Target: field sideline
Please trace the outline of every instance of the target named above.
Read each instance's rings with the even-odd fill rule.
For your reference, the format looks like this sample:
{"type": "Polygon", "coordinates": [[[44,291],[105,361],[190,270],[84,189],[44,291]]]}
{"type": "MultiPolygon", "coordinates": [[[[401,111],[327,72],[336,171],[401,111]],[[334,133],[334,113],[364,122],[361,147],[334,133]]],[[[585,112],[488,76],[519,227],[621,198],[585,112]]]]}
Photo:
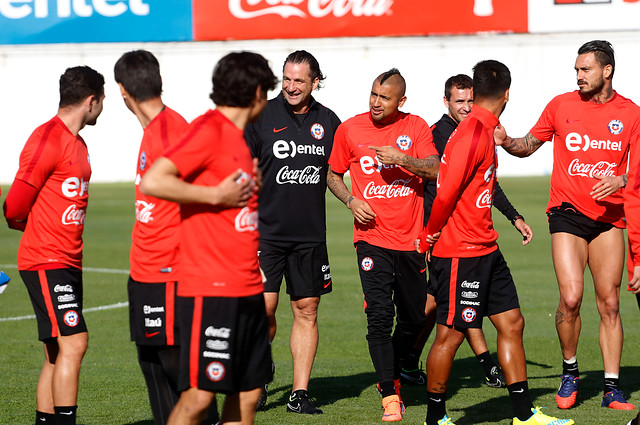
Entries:
{"type": "MultiPolygon", "coordinates": [[[[153,425],[144,383],[128,333],[128,309],[120,304],[126,302],[126,274],[105,272],[128,269],[128,255],[133,217],[133,184],[92,184],[85,229],[85,308],[117,306],[111,309],[86,312],[91,344],[83,363],[79,396],[78,423],[85,425],[153,425]]],[[[273,345],[276,373],[265,411],[258,412],[255,424],[381,424],[380,398],[375,389],[376,380],[365,340],[366,324],[354,250],[351,243],[352,217],[348,210],[329,193],[327,199],[328,241],[334,292],[322,299],[319,315],[321,339],[309,391],[326,414],[312,417],[287,414],[285,408],[291,382],[291,362],[288,344],[291,316],[286,297],[282,297],[278,314],[279,331],[273,345]]],[[[564,418],[573,418],[577,424],[625,425],[636,413],[600,408],[602,390],[602,367],[597,331],[599,318],[595,306],[593,286],[588,272],[582,311],[583,326],[578,355],[582,379],[576,408],[561,412],[555,405],[555,394],[561,372],[561,356],[554,325],[554,317],[558,296],[550,255],[550,244],[544,211],[548,197],[548,177],[512,178],[499,180],[505,193],[534,230],[534,241],[527,247],[521,247],[519,235],[502,215],[494,209],[495,225],[500,234],[499,243],[515,278],[526,323],[525,338],[530,389],[535,404],[547,407],[547,414],[564,418]]],[[[1,320],[7,318],[33,315],[33,311],[25,288],[14,267],[20,234],[2,225],[0,232],[0,263],[12,280],[4,294],[0,294],[0,395],[0,425],[34,424],[35,387],[43,356],[41,343],[37,341],[35,319],[1,320]]],[[[474,424],[510,424],[512,415],[507,390],[482,386],[483,374],[468,346],[463,345],[457,355],[449,388],[448,412],[457,425],[474,424]]],[[[636,406],[640,404],[640,328],[637,324],[640,315],[635,298],[622,289],[621,308],[625,333],[621,378],[622,388],[636,406]]],[[[425,387],[406,387],[402,389],[407,411],[402,424],[422,424],[426,411],[425,387]]],[[[495,357],[495,331],[487,320],[484,326],[488,344],[495,357]]],[[[2,186],[3,201],[9,187],[2,186]]]]}

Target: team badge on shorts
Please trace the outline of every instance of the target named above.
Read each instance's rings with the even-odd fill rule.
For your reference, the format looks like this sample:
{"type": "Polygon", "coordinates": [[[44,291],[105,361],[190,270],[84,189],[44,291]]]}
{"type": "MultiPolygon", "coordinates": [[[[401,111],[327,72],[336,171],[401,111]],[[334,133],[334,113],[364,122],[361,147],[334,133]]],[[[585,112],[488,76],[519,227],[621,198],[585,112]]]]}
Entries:
{"type": "Polygon", "coordinates": [[[310,131],[312,136],[316,139],[320,140],[324,137],[325,131],[322,125],[318,123],[314,123],[311,127],[310,131]]]}
{"type": "Polygon", "coordinates": [[[623,125],[621,121],[617,120],[613,120],[608,123],[608,128],[610,132],[611,133],[615,135],[620,134],[623,130],[623,125]]]}
{"type": "Polygon", "coordinates": [[[142,151],[140,155],[139,168],[142,172],[146,168],[147,162],[146,152],[144,151],[142,151]]]}
{"type": "Polygon", "coordinates": [[[63,319],[66,325],[70,327],[74,327],[78,325],[79,317],[78,313],[77,312],[73,310],[69,310],[64,314],[63,319]]]}
{"type": "Polygon", "coordinates": [[[409,136],[405,135],[401,135],[396,139],[396,143],[399,149],[403,151],[409,149],[412,143],[412,141],[409,136]]]}
{"type": "Polygon", "coordinates": [[[361,262],[361,266],[362,270],[367,271],[371,270],[372,269],[374,264],[373,259],[369,257],[365,257],[361,262]]]}
{"type": "Polygon", "coordinates": [[[223,379],[225,375],[225,367],[220,362],[214,361],[209,364],[206,369],[206,373],[208,378],[213,382],[217,382],[223,379]]]}
{"type": "Polygon", "coordinates": [[[468,323],[474,321],[477,315],[477,314],[474,308],[468,307],[463,310],[461,314],[463,320],[468,323]]]}

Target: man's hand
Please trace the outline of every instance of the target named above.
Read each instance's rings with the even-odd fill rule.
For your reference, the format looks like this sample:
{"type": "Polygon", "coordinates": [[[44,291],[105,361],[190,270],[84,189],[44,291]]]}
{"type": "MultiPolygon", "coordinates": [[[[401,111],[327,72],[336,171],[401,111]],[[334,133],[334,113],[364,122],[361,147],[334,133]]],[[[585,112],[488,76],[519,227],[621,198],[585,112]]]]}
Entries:
{"type": "Polygon", "coordinates": [[[494,139],[495,143],[497,146],[501,146],[508,138],[505,128],[500,124],[495,128],[494,133],[494,139]]]}
{"type": "Polygon", "coordinates": [[[592,198],[597,200],[601,200],[610,195],[614,193],[622,187],[626,186],[626,175],[616,176],[612,177],[610,176],[594,175],[594,177],[600,180],[599,182],[594,185],[590,194],[592,198]]]}
{"type": "Polygon", "coordinates": [[[402,165],[403,161],[403,158],[407,156],[391,146],[369,146],[369,148],[375,151],[378,159],[382,164],[389,165],[402,165]]]}
{"type": "Polygon", "coordinates": [[[261,189],[263,181],[263,175],[261,170],[258,166],[259,161],[258,158],[253,158],[252,163],[253,161],[253,169],[255,188],[255,193],[259,193],[261,189]]]}
{"type": "Polygon", "coordinates": [[[532,240],[533,236],[533,232],[529,225],[522,219],[519,219],[514,222],[514,227],[522,234],[523,238],[522,245],[526,245],[527,244],[532,240]]]}
{"type": "Polygon", "coordinates": [[[633,276],[630,280],[626,289],[634,294],[636,294],[640,293],[640,266],[634,266],[633,276]]]}
{"type": "Polygon", "coordinates": [[[251,178],[239,168],[229,175],[216,186],[210,188],[212,197],[211,203],[215,205],[230,207],[245,207],[255,190],[255,184],[251,178]]]}
{"type": "Polygon", "coordinates": [[[346,202],[346,206],[350,209],[355,219],[361,224],[367,224],[374,220],[376,216],[369,204],[365,201],[359,199],[354,196],[350,196],[352,197],[346,202]]]}

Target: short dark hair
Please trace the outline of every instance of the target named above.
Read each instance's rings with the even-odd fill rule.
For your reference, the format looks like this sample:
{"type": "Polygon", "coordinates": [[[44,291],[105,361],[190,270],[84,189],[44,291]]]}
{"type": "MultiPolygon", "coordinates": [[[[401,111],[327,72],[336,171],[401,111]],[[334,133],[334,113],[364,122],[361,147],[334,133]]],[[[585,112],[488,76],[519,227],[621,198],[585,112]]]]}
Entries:
{"type": "Polygon", "coordinates": [[[473,88],[473,82],[472,78],[465,74],[458,74],[447,79],[445,83],[444,90],[444,97],[448,100],[450,99],[451,93],[452,88],[461,89],[469,89],[473,88]]]}
{"type": "Polygon", "coordinates": [[[125,53],[116,63],[114,67],[114,73],[115,81],[121,84],[134,100],[140,102],[155,98],[160,97],[162,93],[162,79],[160,73],[160,67],[157,59],[153,54],[145,50],[136,50],[125,53]]]}
{"type": "Polygon", "coordinates": [[[92,95],[99,99],[104,93],[104,77],[98,72],[87,66],[79,66],[66,69],[59,79],[59,89],[60,97],[59,106],[60,108],[73,105],[77,105],[83,101],[88,97],[92,95]]]}
{"type": "Polygon", "coordinates": [[[216,65],[213,72],[212,81],[213,87],[210,97],[216,105],[234,107],[249,107],[254,99],[258,86],[265,93],[276,88],[277,79],[270,68],[266,59],[259,54],[245,51],[228,53],[216,65]]]}
{"type": "Polygon", "coordinates": [[[615,70],[615,64],[614,51],[613,47],[610,42],[603,40],[594,40],[586,43],[581,46],[578,50],[579,55],[590,53],[594,53],[595,58],[599,63],[603,67],[607,65],[612,65],[612,71],[611,76],[612,78],[615,70]]]}
{"type": "Polygon", "coordinates": [[[477,63],[473,68],[473,80],[474,100],[479,97],[493,99],[499,98],[510,88],[511,80],[510,70],[503,64],[495,60],[486,60],[477,63]]]}
{"type": "Polygon", "coordinates": [[[400,84],[402,96],[404,96],[406,89],[406,81],[397,68],[391,68],[391,69],[379,75],[377,79],[381,85],[384,84],[389,79],[394,76],[398,76],[401,80],[401,84],[400,84]]]}
{"type": "Polygon", "coordinates": [[[298,64],[306,63],[309,67],[311,76],[311,80],[313,81],[317,78],[319,82],[318,88],[324,87],[323,86],[322,82],[326,79],[325,75],[321,72],[319,64],[315,57],[310,53],[304,50],[298,50],[289,54],[285,60],[283,67],[283,71],[287,63],[298,64]]]}

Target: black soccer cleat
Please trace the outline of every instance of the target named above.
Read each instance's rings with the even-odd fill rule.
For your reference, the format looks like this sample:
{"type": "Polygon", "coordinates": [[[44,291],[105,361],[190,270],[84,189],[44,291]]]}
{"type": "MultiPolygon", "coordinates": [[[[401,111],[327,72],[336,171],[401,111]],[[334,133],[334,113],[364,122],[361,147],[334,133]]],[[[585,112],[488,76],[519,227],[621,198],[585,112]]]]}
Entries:
{"type": "Polygon", "coordinates": [[[258,410],[262,409],[266,405],[268,392],[268,384],[265,384],[263,388],[262,389],[260,396],[258,400],[256,410],[258,410]]]}
{"type": "Polygon", "coordinates": [[[322,410],[315,407],[313,401],[305,390],[297,390],[290,395],[288,403],[286,408],[287,412],[303,414],[323,414],[322,410]]]}
{"type": "Polygon", "coordinates": [[[488,386],[494,388],[503,388],[507,386],[506,379],[500,367],[495,365],[491,370],[490,376],[486,376],[484,383],[488,386]]]}

